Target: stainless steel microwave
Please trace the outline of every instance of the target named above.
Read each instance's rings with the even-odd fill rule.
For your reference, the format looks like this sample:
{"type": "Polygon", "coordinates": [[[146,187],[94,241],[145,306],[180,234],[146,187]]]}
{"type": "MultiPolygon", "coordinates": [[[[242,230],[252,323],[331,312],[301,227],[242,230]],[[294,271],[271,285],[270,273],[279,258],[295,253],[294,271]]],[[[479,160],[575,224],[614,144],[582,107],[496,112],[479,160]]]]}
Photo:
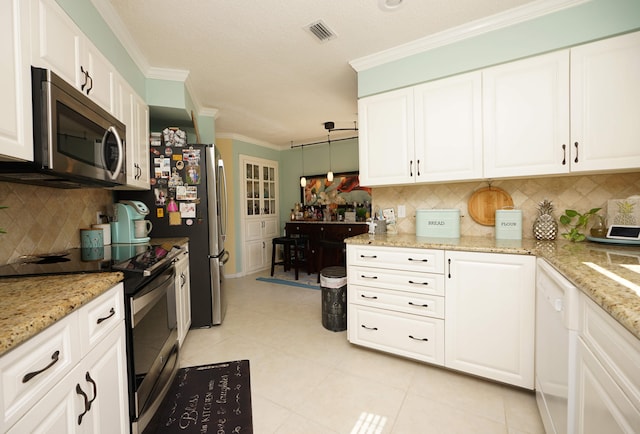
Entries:
{"type": "Polygon", "coordinates": [[[0,162],[0,180],[42,185],[61,188],[98,187],[111,187],[126,184],[126,160],[125,143],[126,129],[125,125],[78,90],[49,70],[32,67],[32,85],[34,158],[34,162],[0,162]]]}

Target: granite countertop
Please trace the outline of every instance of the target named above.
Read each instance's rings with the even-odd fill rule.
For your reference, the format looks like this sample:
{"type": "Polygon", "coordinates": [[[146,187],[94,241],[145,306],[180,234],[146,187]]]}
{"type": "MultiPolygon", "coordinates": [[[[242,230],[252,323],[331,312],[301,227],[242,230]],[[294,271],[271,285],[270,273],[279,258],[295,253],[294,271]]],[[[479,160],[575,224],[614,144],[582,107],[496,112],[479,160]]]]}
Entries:
{"type": "Polygon", "coordinates": [[[120,272],[107,272],[105,273],[93,273],[7,278],[0,279],[0,355],[40,332],[47,327],[111,288],[123,279],[124,275],[120,272]]]}
{"type": "Polygon", "coordinates": [[[463,237],[456,239],[416,237],[412,234],[379,234],[373,235],[363,234],[344,240],[348,244],[395,247],[422,248],[497,253],[536,255],[545,259],[579,289],[593,300],[636,337],[640,340],[640,247],[589,242],[573,243],[565,240],[547,241],[538,241],[529,239],[517,240],[497,240],[486,237],[463,237]]]}

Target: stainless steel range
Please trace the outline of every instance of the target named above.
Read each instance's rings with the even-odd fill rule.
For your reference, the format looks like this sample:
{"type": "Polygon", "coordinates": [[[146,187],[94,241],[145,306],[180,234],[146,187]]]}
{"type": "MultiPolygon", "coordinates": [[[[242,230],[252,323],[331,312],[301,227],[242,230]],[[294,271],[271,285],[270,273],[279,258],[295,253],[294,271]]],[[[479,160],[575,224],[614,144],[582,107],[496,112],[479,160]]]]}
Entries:
{"type": "Polygon", "coordinates": [[[0,276],[19,276],[121,271],[125,274],[124,284],[127,332],[126,338],[129,400],[132,434],[141,433],[149,422],[165,396],[178,369],[178,352],[174,261],[184,250],[170,245],[107,245],[103,258],[112,258],[95,261],[86,261],[82,249],[71,249],[63,252],[25,257],[22,261],[0,267],[0,276]]]}

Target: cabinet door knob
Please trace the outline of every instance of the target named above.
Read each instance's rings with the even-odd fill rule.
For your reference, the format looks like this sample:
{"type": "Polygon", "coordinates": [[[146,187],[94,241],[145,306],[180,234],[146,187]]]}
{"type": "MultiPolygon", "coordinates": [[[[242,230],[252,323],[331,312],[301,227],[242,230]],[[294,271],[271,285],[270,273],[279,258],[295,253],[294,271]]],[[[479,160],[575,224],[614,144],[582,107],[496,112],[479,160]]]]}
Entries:
{"type": "Polygon", "coordinates": [[[428,262],[428,259],[420,259],[408,258],[408,261],[417,262],[426,262],[424,263],[428,262]]]}
{"type": "Polygon", "coordinates": [[[566,144],[563,144],[562,147],[563,152],[563,156],[562,165],[566,165],[566,144]]]}
{"type": "Polygon", "coordinates": [[[412,284],[423,285],[429,285],[429,282],[418,282],[410,280],[408,280],[408,283],[412,284]]]}
{"type": "Polygon", "coordinates": [[[407,336],[411,339],[421,341],[429,341],[429,339],[427,338],[417,338],[411,335],[407,336]]]}
{"type": "Polygon", "coordinates": [[[412,178],[413,174],[413,160],[410,160],[410,175],[412,178]]]}
{"type": "Polygon", "coordinates": [[[427,304],[417,304],[410,301],[408,303],[409,305],[417,307],[422,307],[427,308],[430,306],[427,304]]]}
{"type": "Polygon", "coordinates": [[[579,144],[580,143],[576,142],[574,144],[576,152],[576,156],[574,160],[575,163],[578,163],[579,161],[579,144]]]}
{"type": "Polygon", "coordinates": [[[81,425],[83,417],[88,413],[89,409],[89,402],[88,397],[81,387],[79,383],[76,386],[76,394],[81,395],[84,401],[84,410],[78,417],[78,425],[81,425]]]}
{"type": "Polygon", "coordinates": [[[379,329],[376,327],[369,327],[365,325],[361,325],[361,327],[368,330],[376,331],[379,329]]]}

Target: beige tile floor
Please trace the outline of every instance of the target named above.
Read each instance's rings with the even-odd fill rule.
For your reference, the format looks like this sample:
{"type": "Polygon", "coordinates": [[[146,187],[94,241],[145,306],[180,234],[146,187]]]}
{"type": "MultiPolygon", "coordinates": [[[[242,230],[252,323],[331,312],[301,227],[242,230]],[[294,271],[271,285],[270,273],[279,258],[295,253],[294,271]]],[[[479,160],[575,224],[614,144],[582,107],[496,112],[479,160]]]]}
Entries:
{"type": "Polygon", "coordinates": [[[444,369],[355,346],[347,342],[346,332],[330,332],[321,325],[320,291],[256,281],[256,277],[266,272],[226,281],[228,310],[223,324],[212,328],[191,330],[182,348],[181,366],[186,366],[242,359],[250,359],[254,430],[255,434],[273,434],[392,433],[396,434],[451,433],[544,433],[533,393],[455,373],[444,369]]]}

